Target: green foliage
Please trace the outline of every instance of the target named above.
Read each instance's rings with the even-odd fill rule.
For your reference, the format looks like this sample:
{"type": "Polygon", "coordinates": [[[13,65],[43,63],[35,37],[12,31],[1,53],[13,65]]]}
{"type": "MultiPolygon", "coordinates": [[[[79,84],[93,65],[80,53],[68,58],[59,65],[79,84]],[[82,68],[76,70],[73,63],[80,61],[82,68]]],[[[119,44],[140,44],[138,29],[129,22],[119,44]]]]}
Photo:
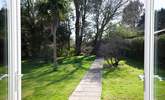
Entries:
{"type": "Polygon", "coordinates": [[[112,36],[111,37],[111,38],[103,43],[102,44],[100,48],[100,55],[104,57],[107,62],[108,62],[109,66],[113,67],[117,67],[119,62],[122,57],[124,57],[125,53],[125,48],[126,50],[127,46],[125,42],[126,42],[123,38],[115,34],[112,36]],[[111,61],[112,62],[109,62],[109,58],[111,61]]]}
{"type": "Polygon", "coordinates": [[[141,15],[143,11],[143,6],[145,5],[138,0],[133,0],[135,1],[130,1],[129,3],[123,10],[122,22],[127,25],[128,25],[132,28],[135,28],[137,23],[139,22],[139,18],[141,15]]]}
{"type": "Polygon", "coordinates": [[[156,59],[157,63],[156,61],[157,67],[159,67],[161,66],[161,68],[165,69],[164,64],[165,66],[165,60],[164,62],[165,56],[165,51],[164,53],[165,47],[165,34],[161,34],[163,35],[156,36],[155,39],[155,49],[156,47],[155,52],[156,50],[155,55],[156,59]]]}
{"type": "Polygon", "coordinates": [[[4,53],[6,50],[5,45],[7,42],[7,9],[5,7],[1,7],[3,8],[0,8],[0,63],[1,65],[4,61],[4,54],[6,53],[4,53]]]}
{"type": "Polygon", "coordinates": [[[105,35],[105,40],[107,38],[111,38],[111,36],[116,35],[117,35],[123,38],[127,39],[128,38],[132,38],[137,37],[143,35],[139,32],[137,31],[139,30],[131,28],[127,26],[120,24],[115,24],[111,26],[107,31],[105,35]]]}
{"type": "Polygon", "coordinates": [[[33,0],[23,0],[21,3],[21,18],[22,26],[21,30],[22,34],[22,57],[26,58],[30,57],[37,58],[43,57],[44,58],[53,58],[53,38],[52,40],[53,35],[51,25],[57,20],[53,20],[55,16],[56,18],[60,20],[62,24],[58,25],[59,27],[56,34],[57,34],[57,52],[58,56],[63,56],[66,51],[66,48],[68,51],[69,46],[70,36],[71,32],[68,24],[66,24],[68,20],[68,10],[70,10],[69,6],[68,6],[70,1],[66,0],[42,0],[36,1],[34,4],[33,0]]]}
{"type": "Polygon", "coordinates": [[[130,41],[128,43],[129,47],[126,52],[127,55],[129,57],[136,59],[143,60],[144,58],[144,37],[136,37],[138,38],[134,38],[127,41],[130,41]]]}
{"type": "Polygon", "coordinates": [[[69,51],[69,56],[74,56],[75,54],[75,48],[73,47],[71,47],[69,51]]]}
{"type": "Polygon", "coordinates": [[[122,46],[120,45],[124,45],[126,46],[124,50],[123,48],[123,52],[125,52],[124,56],[127,57],[129,57],[143,60],[144,58],[144,37],[142,33],[137,30],[126,26],[121,24],[114,24],[116,25],[112,25],[112,27],[108,30],[107,31],[105,37],[104,35],[104,39],[105,41],[111,39],[111,40],[114,39],[114,36],[117,36],[122,38],[123,40],[121,41],[121,39],[117,41],[119,41],[123,42],[125,44],[112,44],[115,45],[119,48],[122,46]]]}
{"type": "Polygon", "coordinates": [[[39,13],[43,16],[48,17],[50,17],[50,19],[56,16],[57,17],[61,20],[65,20],[65,15],[67,12],[69,8],[68,9],[69,5],[69,1],[67,0],[42,0],[38,2],[37,3],[37,8],[39,9],[39,13]]]}
{"type": "Polygon", "coordinates": [[[5,8],[1,8],[0,11],[0,39],[4,39],[5,34],[7,30],[7,26],[6,28],[7,22],[7,18],[6,20],[7,14],[7,9],[5,8]]]}
{"type": "Polygon", "coordinates": [[[165,9],[163,8],[159,10],[156,10],[155,13],[155,30],[161,30],[165,28],[165,9]]]}
{"type": "Polygon", "coordinates": [[[57,35],[56,41],[57,39],[57,52],[58,56],[68,56],[69,55],[70,43],[70,38],[71,32],[67,27],[65,24],[64,25],[60,25],[57,30],[56,37],[57,35]]]}

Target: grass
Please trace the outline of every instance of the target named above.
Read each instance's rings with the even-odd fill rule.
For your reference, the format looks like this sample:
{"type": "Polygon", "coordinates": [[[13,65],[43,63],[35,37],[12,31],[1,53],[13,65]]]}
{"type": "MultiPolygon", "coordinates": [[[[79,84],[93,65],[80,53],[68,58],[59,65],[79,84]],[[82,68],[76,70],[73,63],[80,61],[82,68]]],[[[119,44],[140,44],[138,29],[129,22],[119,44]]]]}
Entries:
{"type": "MultiPolygon", "coordinates": [[[[125,60],[121,60],[119,65],[118,68],[108,68],[104,66],[102,74],[103,74],[103,81],[102,79],[103,85],[102,100],[143,100],[144,96],[143,80],[142,82],[138,77],[138,75],[143,74],[143,63],[134,60],[128,59],[125,60]]],[[[156,100],[165,100],[165,81],[163,81],[155,80],[155,96],[156,100]]],[[[163,76],[165,75],[165,70],[160,69],[162,70],[159,71],[162,77],[163,76]]],[[[106,66],[106,63],[105,64],[106,66]]]]}
{"type": "Polygon", "coordinates": [[[87,57],[83,56],[77,56],[79,57],[61,58],[59,60],[58,71],[53,71],[52,64],[50,63],[45,63],[41,61],[24,61],[23,64],[23,72],[24,76],[22,82],[22,89],[23,87],[22,94],[22,99],[25,100],[68,100],[69,95],[70,95],[79,83],[82,78],[88,69],[92,62],[95,58],[94,56],[87,57]]]}
{"type": "MultiPolygon", "coordinates": [[[[95,58],[94,56],[87,56],[89,57],[81,56],[76,56],[78,57],[59,58],[58,60],[59,66],[58,64],[58,69],[57,71],[53,71],[52,64],[51,62],[45,62],[41,60],[26,60],[22,61],[22,71],[24,75],[23,77],[22,84],[22,99],[25,100],[67,100],[69,96],[73,91],[79,83],[81,79],[89,68],[92,62],[95,58]]],[[[119,65],[118,68],[109,68],[105,66],[104,67],[102,73],[102,81],[103,85],[102,96],[102,100],[143,100],[143,81],[141,81],[138,77],[139,74],[143,74],[143,63],[134,60],[128,59],[124,60],[122,60],[119,65]]],[[[155,91],[156,91],[155,95],[158,100],[165,100],[165,81],[160,81],[156,80],[155,83],[156,84],[155,91]]],[[[0,81],[0,100],[4,100],[7,96],[7,79],[0,81]]],[[[161,76],[165,75],[165,71],[163,70],[158,71],[160,72],[161,76]]],[[[0,72],[4,72],[5,71],[4,67],[0,66],[0,72]]]]}
{"type": "MultiPolygon", "coordinates": [[[[7,79],[3,79],[5,80],[0,80],[0,100],[6,100],[7,98],[7,88],[8,82],[7,84],[7,79]]],[[[1,65],[0,66],[0,77],[2,74],[6,74],[7,69],[1,65]]]]}
{"type": "Polygon", "coordinates": [[[7,79],[3,80],[0,80],[0,100],[7,100],[7,86],[8,82],[7,84],[7,79]]]}
{"type": "Polygon", "coordinates": [[[104,67],[102,74],[103,74],[103,78],[102,81],[103,85],[102,100],[143,100],[143,81],[141,81],[138,77],[138,75],[143,74],[143,64],[136,62],[132,60],[128,59],[129,60],[124,60],[120,61],[118,68],[110,68],[104,67]]]}
{"type": "Polygon", "coordinates": [[[0,64],[0,75],[6,73],[7,71],[7,67],[4,67],[4,66],[0,64]]]}
{"type": "MultiPolygon", "coordinates": [[[[154,82],[155,86],[155,89],[154,87],[155,91],[155,94],[156,100],[165,100],[165,79],[164,81],[160,81],[157,79],[156,78],[154,82]]],[[[165,69],[161,69],[159,68],[161,67],[157,67],[160,69],[157,70],[159,71],[154,73],[158,73],[156,74],[162,77],[165,78],[165,69]]],[[[162,66],[163,66],[163,65],[162,64],[162,66]]]]}
{"type": "Polygon", "coordinates": [[[154,100],[165,100],[165,81],[161,81],[157,80],[155,82],[155,95],[156,99],[154,100]]]}

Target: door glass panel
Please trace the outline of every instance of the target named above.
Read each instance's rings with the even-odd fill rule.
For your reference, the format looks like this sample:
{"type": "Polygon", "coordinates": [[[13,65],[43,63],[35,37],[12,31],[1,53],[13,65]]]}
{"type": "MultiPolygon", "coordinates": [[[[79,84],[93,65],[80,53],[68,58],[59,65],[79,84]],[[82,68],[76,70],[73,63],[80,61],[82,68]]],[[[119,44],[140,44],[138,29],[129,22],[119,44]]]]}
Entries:
{"type": "Polygon", "coordinates": [[[155,60],[154,77],[154,86],[155,100],[165,100],[165,51],[164,53],[165,47],[165,1],[163,0],[155,0],[154,6],[155,10],[155,30],[154,35],[155,33],[154,37],[155,41],[155,55],[154,55],[155,60]]]}
{"type": "Polygon", "coordinates": [[[8,83],[7,74],[8,73],[7,68],[7,11],[6,0],[0,0],[0,100],[7,100],[8,83]]]}

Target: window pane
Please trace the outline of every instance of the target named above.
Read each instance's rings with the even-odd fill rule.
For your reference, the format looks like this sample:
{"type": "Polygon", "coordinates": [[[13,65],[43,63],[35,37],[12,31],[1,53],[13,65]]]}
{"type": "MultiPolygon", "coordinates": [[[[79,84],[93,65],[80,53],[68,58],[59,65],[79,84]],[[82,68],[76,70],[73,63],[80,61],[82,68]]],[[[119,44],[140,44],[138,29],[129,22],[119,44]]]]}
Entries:
{"type": "Polygon", "coordinates": [[[7,13],[6,0],[0,0],[0,100],[7,100],[8,83],[7,78],[7,71],[8,73],[7,68],[7,13]]]}
{"type": "Polygon", "coordinates": [[[163,0],[155,0],[154,7],[155,5],[155,60],[154,81],[155,85],[154,83],[155,96],[155,100],[164,100],[165,98],[165,51],[164,53],[165,47],[165,29],[164,31],[165,27],[165,1],[163,0]]]}
{"type": "Polygon", "coordinates": [[[159,31],[160,30],[165,29],[165,0],[154,0],[155,3],[154,4],[155,9],[154,7],[155,10],[155,31],[159,31]]]}

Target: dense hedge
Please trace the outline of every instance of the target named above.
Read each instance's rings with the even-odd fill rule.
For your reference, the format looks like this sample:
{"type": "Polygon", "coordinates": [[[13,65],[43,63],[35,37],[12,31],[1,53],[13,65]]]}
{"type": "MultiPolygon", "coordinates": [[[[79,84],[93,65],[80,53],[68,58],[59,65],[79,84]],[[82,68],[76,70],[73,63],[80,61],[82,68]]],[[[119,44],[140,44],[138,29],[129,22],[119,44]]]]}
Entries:
{"type": "Polygon", "coordinates": [[[165,69],[165,34],[163,35],[157,36],[155,39],[155,51],[156,61],[159,61],[157,62],[159,66],[162,66],[160,67],[165,69]]]}
{"type": "Polygon", "coordinates": [[[126,50],[126,57],[133,58],[134,59],[141,60],[141,62],[144,58],[144,38],[142,37],[137,37],[139,38],[135,38],[127,40],[128,42],[128,48],[126,50]]]}
{"type": "MultiPolygon", "coordinates": [[[[140,37],[136,38],[128,40],[129,41],[128,44],[128,48],[126,50],[126,57],[127,57],[138,60],[143,61],[144,61],[144,39],[143,37],[140,37]]],[[[154,46],[155,50],[155,62],[156,60],[155,64],[160,67],[165,69],[165,35],[161,35],[156,37],[155,38],[155,48],[154,46]]]]}

